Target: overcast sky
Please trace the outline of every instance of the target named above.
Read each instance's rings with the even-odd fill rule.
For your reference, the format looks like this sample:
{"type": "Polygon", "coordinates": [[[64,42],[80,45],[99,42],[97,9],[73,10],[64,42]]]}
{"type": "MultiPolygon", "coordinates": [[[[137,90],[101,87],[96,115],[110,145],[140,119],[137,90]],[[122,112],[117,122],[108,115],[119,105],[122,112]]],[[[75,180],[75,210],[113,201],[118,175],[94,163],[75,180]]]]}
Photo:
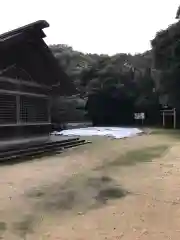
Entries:
{"type": "Polygon", "coordinates": [[[50,28],[45,31],[47,35],[46,42],[49,44],[67,44],[73,46],[74,49],[91,53],[103,53],[114,54],[120,52],[128,52],[133,53],[142,52],[150,48],[150,40],[154,37],[156,32],[167,27],[171,23],[175,22],[175,16],[180,0],[95,0],[12,0],[1,0],[0,31],[2,33],[40,19],[47,20],[50,24],[50,28]]]}

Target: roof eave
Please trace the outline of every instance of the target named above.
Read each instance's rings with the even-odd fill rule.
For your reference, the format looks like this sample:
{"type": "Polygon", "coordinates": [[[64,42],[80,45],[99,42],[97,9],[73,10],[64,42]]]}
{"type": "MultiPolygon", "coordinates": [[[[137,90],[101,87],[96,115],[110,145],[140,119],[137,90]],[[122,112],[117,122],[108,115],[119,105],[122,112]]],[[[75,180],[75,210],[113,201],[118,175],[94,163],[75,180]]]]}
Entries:
{"type": "Polygon", "coordinates": [[[0,35],[0,41],[6,40],[8,38],[12,36],[17,35],[23,32],[31,30],[41,30],[45,28],[49,27],[49,23],[47,21],[43,20],[40,20],[32,23],[19,28],[9,31],[0,35]]]}

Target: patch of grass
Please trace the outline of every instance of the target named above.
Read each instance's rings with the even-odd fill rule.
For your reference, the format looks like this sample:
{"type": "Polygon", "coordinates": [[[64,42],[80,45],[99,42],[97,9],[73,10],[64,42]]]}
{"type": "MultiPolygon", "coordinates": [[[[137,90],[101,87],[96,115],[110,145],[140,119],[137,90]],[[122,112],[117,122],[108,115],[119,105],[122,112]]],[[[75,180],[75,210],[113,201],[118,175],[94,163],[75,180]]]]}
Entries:
{"type": "Polygon", "coordinates": [[[7,227],[7,224],[4,222],[0,222],[0,232],[2,232],[6,231],[7,227]]]}
{"type": "Polygon", "coordinates": [[[29,196],[27,197],[34,198],[39,198],[43,197],[45,193],[40,189],[31,189],[33,190],[29,191],[27,195],[29,196]]]}
{"type": "Polygon", "coordinates": [[[110,200],[124,197],[129,193],[116,183],[116,181],[108,176],[104,175],[99,176],[99,172],[98,174],[91,176],[92,175],[87,176],[86,174],[74,175],[64,183],[57,182],[50,186],[43,187],[38,190],[44,194],[37,198],[37,190],[33,194],[33,189],[25,195],[34,201],[38,210],[49,213],[54,213],[68,211],[74,209],[81,212],[85,212],[91,209],[98,208],[105,204],[107,204],[109,199],[110,200]]]}
{"type": "Polygon", "coordinates": [[[46,199],[45,200],[44,204],[44,208],[49,211],[66,210],[71,210],[75,204],[76,202],[76,195],[77,195],[76,191],[68,189],[62,191],[60,190],[56,193],[54,193],[46,199]]]}
{"type": "Polygon", "coordinates": [[[180,138],[180,130],[178,129],[153,129],[150,134],[155,135],[164,135],[168,137],[170,137],[178,139],[180,138]]]}
{"type": "Polygon", "coordinates": [[[33,216],[29,215],[25,216],[24,217],[21,221],[15,222],[13,224],[13,228],[14,232],[18,235],[23,239],[26,239],[26,236],[29,234],[33,233],[33,230],[34,220],[33,216]]]}
{"type": "Polygon", "coordinates": [[[161,156],[168,147],[167,145],[160,145],[162,146],[150,147],[144,148],[130,151],[126,153],[126,154],[119,157],[113,161],[109,163],[108,162],[108,166],[120,166],[133,165],[139,162],[149,162],[153,160],[153,159],[161,156]]]}
{"type": "Polygon", "coordinates": [[[7,224],[6,223],[1,221],[0,224],[0,239],[4,239],[3,235],[4,233],[7,229],[7,224]]]}
{"type": "Polygon", "coordinates": [[[120,188],[114,187],[110,187],[108,188],[102,189],[99,191],[97,197],[96,195],[96,200],[101,203],[106,204],[108,200],[113,199],[118,199],[126,196],[127,195],[127,191],[124,190],[120,188]]]}

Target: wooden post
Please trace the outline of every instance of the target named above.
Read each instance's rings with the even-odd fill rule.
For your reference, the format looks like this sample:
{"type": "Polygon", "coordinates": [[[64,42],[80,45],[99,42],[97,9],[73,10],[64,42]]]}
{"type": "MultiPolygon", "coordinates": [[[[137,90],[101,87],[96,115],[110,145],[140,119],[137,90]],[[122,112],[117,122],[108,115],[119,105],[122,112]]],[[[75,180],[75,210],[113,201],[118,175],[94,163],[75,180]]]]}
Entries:
{"type": "Polygon", "coordinates": [[[50,97],[48,100],[48,122],[51,123],[51,112],[52,100],[50,97]]]}
{"type": "Polygon", "coordinates": [[[176,109],[174,107],[173,111],[174,121],[174,129],[176,129],[176,109]]]}
{"type": "Polygon", "coordinates": [[[162,114],[163,116],[163,127],[165,127],[165,117],[164,110],[162,114]]]}
{"type": "Polygon", "coordinates": [[[20,122],[20,96],[18,95],[16,95],[16,123],[19,124],[20,122]]]}

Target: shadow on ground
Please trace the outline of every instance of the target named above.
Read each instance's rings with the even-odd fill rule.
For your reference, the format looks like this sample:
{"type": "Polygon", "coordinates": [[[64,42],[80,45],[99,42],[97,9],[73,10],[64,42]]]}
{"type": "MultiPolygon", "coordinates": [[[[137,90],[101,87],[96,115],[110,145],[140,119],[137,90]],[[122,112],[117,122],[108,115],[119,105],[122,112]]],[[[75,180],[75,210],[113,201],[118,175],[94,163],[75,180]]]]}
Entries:
{"type": "Polygon", "coordinates": [[[44,186],[40,188],[32,189],[26,194],[27,199],[34,202],[36,209],[40,210],[43,212],[49,212],[51,213],[59,211],[64,211],[75,210],[78,212],[86,212],[91,209],[97,208],[108,203],[109,200],[118,199],[124,197],[129,193],[125,190],[119,185],[111,178],[107,176],[103,176],[99,177],[96,176],[92,177],[88,177],[84,175],[75,175],[66,182],[64,184],[54,183],[53,186],[44,186]]]}

